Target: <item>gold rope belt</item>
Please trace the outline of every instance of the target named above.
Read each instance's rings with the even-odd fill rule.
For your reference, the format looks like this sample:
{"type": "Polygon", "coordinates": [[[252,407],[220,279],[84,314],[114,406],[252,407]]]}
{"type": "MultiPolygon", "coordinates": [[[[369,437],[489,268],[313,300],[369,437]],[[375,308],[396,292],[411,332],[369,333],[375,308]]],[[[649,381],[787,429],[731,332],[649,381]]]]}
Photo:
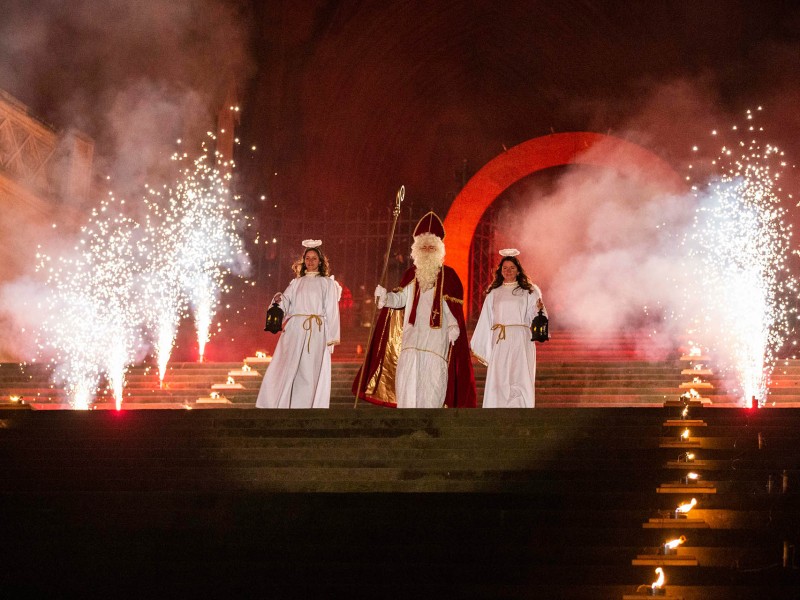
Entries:
{"type": "Polygon", "coordinates": [[[413,347],[407,346],[409,347],[402,347],[401,352],[407,351],[408,350],[412,350],[420,352],[424,352],[432,354],[436,356],[449,363],[449,349],[448,352],[448,358],[442,356],[436,352],[432,350],[421,348],[413,347]]]}
{"type": "Polygon", "coordinates": [[[528,325],[520,324],[508,324],[510,325],[502,324],[495,324],[491,329],[492,332],[499,328],[500,331],[496,343],[499,343],[500,340],[506,340],[506,327],[523,327],[528,328],[528,325]]]}
{"type": "Polygon", "coordinates": [[[310,349],[311,335],[313,331],[313,325],[315,320],[321,333],[323,321],[322,320],[321,315],[313,314],[295,314],[291,317],[296,317],[298,316],[307,318],[303,322],[302,326],[304,330],[309,332],[308,339],[307,348],[307,352],[310,353],[310,349]]]}

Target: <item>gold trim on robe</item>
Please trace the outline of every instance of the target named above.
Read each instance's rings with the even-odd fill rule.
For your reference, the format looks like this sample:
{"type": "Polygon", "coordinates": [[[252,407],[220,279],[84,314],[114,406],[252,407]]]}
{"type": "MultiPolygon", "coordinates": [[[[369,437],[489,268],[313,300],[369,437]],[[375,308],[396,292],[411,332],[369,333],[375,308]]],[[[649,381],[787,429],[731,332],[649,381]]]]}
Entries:
{"type": "Polygon", "coordinates": [[[405,309],[391,309],[385,330],[381,332],[382,337],[379,343],[386,337],[386,345],[385,358],[368,382],[365,390],[367,395],[396,406],[397,402],[395,392],[396,370],[402,343],[402,335],[405,309]]]}

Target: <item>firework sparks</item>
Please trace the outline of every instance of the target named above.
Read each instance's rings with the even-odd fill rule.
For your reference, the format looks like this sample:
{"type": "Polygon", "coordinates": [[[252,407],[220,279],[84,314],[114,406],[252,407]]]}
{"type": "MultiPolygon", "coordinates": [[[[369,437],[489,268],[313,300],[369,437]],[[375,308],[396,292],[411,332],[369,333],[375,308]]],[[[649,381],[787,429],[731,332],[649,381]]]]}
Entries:
{"type": "MultiPolygon", "coordinates": [[[[226,275],[233,273],[241,274],[247,269],[248,263],[240,235],[244,218],[239,209],[235,207],[229,185],[231,176],[227,163],[222,165],[225,171],[212,167],[208,153],[203,153],[192,165],[182,170],[184,177],[173,193],[177,226],[174,262],[180,276],[181,286],[193,311],[197,335],[200,361],[204,356],[206,343],[210,340],[212,321],[218,307],[221,294],[229,289],[225,282],[226,275]]],[[[180,161],[186,160],[186,155],[174,155],[174,159],[180,161]]]]}
{"type": "Polygon", "coordinates": [[[72,256],[60,256],[55,260],[44,254],[40,255],[38,269],[47,273],[47,299],[48,317],[43,321],[39,336],[39,348],[52,356],[56,380],[63,383],[74,408],[83,409],[88,408],[102,376],[106,377],[117,407],[121,407],[126,370],[142,349],[139,331],[141,320],[140,305],[130,300],[136,297],[133,288],[140,263],[137,242],[140,230],[133,220],[116,214],[117,201],[112,196],[93,212],[91,221],[82,231],[82,236],[72,256]]]}
{"type": "Polygon", "coordinates": [[[166,368],[176,341],[178,327],[181,319],[186,314],[186,301],[181,289],[179,275],[174,262],[177,225],[174,218],[174,207],[171,197],[166,209],[162,206],[163,196],[150,189],[150,193],[154,198],[146,198],[145,203],[148,210],[145,221],[148,238],[154,250],[149,255],[148,265],[142,276],[142,286],[145,324],[152,337],[152,343],[162,387],[166,372],[166,368]]]}
{"type": "MultiPolygon", "coordinates": [[[[124,215],[126,202],[111,195],[93,212],[72,254],[54,258],[41,252],[37,271],[46,275],[46,307],[50,316],[42,322],[37,338],[40,354],[50,355],[57,383],[63,383],[73,408],[88,409],[104,376],[119,410],[122,406],[125,375],[130,366],[143,357],[148,347],[154,347],[161,383],[175,342],[178,325],[190,305],[194,313],[202,358],[220,296],[226,290],[225,277],[232,273],[241,274],[249,263],[239,236],[240,224],[244,219],[229,189],[230,177],[209,166],[207,151],[189,167],[181,170],[181,180],[173,187],[165,186],[162,191],[150,189],[142,204],[145,213],[141,222],[124,215]]],[[[186,155],[174,156],[175,161],[186,160],[186,155]]]]}
{"type": "MultiPolygon", "coordinates": [[[[773,145],[761,143],[758,138],[763,131],[752,124],[745,128],[733,127],[731,131],[747,138],[722,146],[719,157],[711,164],[719,174],[703,187],[692,187],[699,204],[692,228],[685,241],[689,255],[692,290],[688,292],[693,316],[692,334],[718,358],[724,370],[734,374],[739,383],[742,404],[747,406],[753,397],[763,406],[766,401],[767,388],[777,352],[785,341],[789,331],[790,298],[796,295],[797,283],[786,264],[790,251],[791,227],[784,222],[785,210],[782,205],[781,172],[787,166],[783,153],[773,145]]],[[[747,119],[751,124],[755,114],[748,110],[747,119]]]]}

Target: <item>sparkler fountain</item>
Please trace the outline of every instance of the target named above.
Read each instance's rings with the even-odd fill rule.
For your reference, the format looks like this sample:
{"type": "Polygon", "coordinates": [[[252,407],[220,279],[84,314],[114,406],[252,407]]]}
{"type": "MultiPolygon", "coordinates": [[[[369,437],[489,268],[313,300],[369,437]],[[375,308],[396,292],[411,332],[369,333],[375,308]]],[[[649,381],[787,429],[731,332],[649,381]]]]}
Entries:
{"type": "Polygon", "coordinates": [[[110,197],[93,214],[89,224],[82,229],[82,236],[72,256],[61,255],[55,260],[43,253],[39,255],[38,271],[47,273],[47,316],[42,323],[37,342],[44,353],[51,353],[57,381],[63,382],[74,408],[86,409],[102,375],[106,376],[118,409],[121,405],[126,369],[142,351],[140,332],[141,320],[141,305],[132,301],[143,248],[138,243],[141,231],[136,221],[118,214],[116,198],[110,197]]]}
{"type": "MultiPolygon", "coordinates": [[[[174,267],[176,231],[177,227],[171,210],[163,210],[159,202],[144,198],[147,207],[146,224],[154,250],[149,258],[148,267],[142,278],[142,290],[144,299],[145,325],[153,336],[153,347],[159,373],[159,380],[162,388],[168,362],[175,344],[179,322],[186,312],[186,301],[180,287],[179,277],[174,267]]],[[[150,190],[151,195],[161,196],[157,192],[150,190]]]]}
{"type": "Polygon", "coordinates": [[[767,387],[777,352],[785,341],[789,330],[790,298],[797,295],[797,278],[787,270],[786,261],[790,253],[791,227],[783,221],[786,211],[781,202],[785,194],[780,186],[781,173],[787,166],[784,153],[774,146],[760,142],[758,138],[763,129],[753,125],[754,112],[747,111],[748,126],[742,129],[734,126],[730,132],[743,138],[732,144],[723,145],[719,157],[711,164],[720,173],[706,185],[692,189],[699,202],[692,229],[684,241],[691,263],[690,268],[693,291],[687,294],[691,299],[692,338],[697,338],[719,358],[724,371],[733,372],[738,381],[743,405],[749,406],[752,397],[762,406],[766,401],[767,387]]]}
{"type": "MultiPolygon", "coordinates": [[[[183,179],[173,187],[165,186],[161,192],[150,188],[143,202],[145,213],[142,224],[132,217],[124,216],[125,203],[110,195],[93,214],[71,256],[52,257],[42,252],[38,256],[38,272],[45,274],[45,302],[48,315],[41,324],[37,337],[40,354],[50,354],[57,382],[64,384],[73,408],[88,409],[103,375],[107,380],[118,410],[122,406],[125,372],[137,360],[143,358],[149,345],[154,347],[162,384],[166,366],[175,343],[178,324],[191,305],[197,327],[201,361],[221,292],[227,291],[225,276],[243,273],[249,263],[239,233],[244,218],[229,190],[230,173],[224,175],[208,164],[208,151],[181,172],[183,179]]],[[[177,161],[187,160],[187,154],[172,156],[177,161]]]]}
{"type": "MultiPolygon", "coordinates": [[[[73,408],[81,410],[88,409],[100,379],[100,358],[96,341],[98,331],[98,324],[95,320],[92,299],[73,286],[71,279],[60,277],[65,271],[57,270],[52,272],[49,282],[59,299],[57,317],[52,311],[42,324],[42,329],[47,335],[47,339],[37,339],[37,343],[41,351],[48,353],[55,351],[57,355],[50,361],[54,367],[54,381],[63,385],[73,408]]],[[[55,304],[52,296],[47,296],[47,304],[49,309],[55,304]]]]}
{"type": "MultiPolygon", "coordinates": [[[[209,164],[209,155],[207,151],[182,171],[184,178],[174,191],[177,227],[175,263],[184,292],[193,311],[198,340],[199,360],[203,360],[206,344],[210,337],[212,321],[218,306],[220,294],[230,289],[225,283],[225,276],[232,272],[240,273],[247,269],[248,262],[239,233],[241,223],[244,219],[240,209],[233,206],[229,183],[231,178],[230,170],[221,171],[209,164]]],[[[175,155],[174,160],[187,160],[187,154],[175,155]]]]}

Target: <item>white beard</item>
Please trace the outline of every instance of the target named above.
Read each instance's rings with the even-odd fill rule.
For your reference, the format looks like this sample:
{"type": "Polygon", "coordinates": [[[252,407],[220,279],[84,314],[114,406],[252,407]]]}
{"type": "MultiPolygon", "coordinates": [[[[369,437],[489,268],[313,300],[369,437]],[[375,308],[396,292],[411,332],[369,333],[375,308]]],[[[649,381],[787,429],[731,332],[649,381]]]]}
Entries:
{"type": "Polygon", "coordinates": [[[412,246],[411,254],[416,270],[416,278],[420,286],[420,291],[426,291],[434,286],[440,270],[443,264],[445,252],[444,244],[441,239],[432,234],[423,234],[416,237],[412,246]],[[430,244],[437,246],[435,252],[423,252],[419,250],[420,246],[430,244]]]}

